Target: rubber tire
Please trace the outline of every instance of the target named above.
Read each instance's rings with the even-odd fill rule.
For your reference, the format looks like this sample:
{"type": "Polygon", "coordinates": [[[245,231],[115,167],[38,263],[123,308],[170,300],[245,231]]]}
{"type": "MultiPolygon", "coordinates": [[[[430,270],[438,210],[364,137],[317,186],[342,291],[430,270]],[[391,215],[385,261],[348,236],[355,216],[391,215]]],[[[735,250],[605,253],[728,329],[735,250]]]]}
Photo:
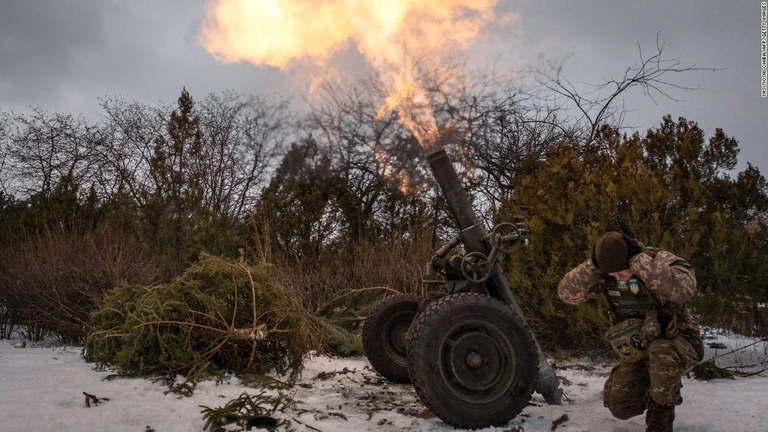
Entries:
{"type": "Polygon", "coordinates": [[[363,326],[362,340],[364,349],[370,363],[377,372],[388,380],[398,383],[409,383],[408,362],[406,355],[407,346],[405,335],[418,312],[420,301],[420,297],[410,294],[400,294],[386,297],[373,306],[366,319],[363,326]]]}
{"type": "Polygon", "coordinates": [[[518,415],[528,403],[536,387],[539,359],[533,336],[525,323],[505,304],[484,294],[472,293],[461,293],[444,297],[432,303],[420,313],[411,330],[412,334],[407,354],[411,381],[419,397],[426,407],[441,420],[457,428],[474,429],[503,425],[518,415]],[[468,359],[477,352],[481,353],[482,366],[471,367],[468,359]]]}

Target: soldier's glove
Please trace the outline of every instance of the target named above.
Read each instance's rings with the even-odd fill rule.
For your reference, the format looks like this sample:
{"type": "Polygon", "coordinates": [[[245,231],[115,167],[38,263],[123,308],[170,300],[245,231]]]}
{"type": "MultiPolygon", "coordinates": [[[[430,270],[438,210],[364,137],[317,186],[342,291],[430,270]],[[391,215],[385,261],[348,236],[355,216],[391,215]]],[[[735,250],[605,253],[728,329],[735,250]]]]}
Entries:
{"type": "Polygon", "coordinates": [[[658,318],[658,312],[654,309],[647,312],[642,326],[640,330],[640,338],[643,345],[648,347],[652,341],[660,337],[661,335],[661,330],[658,318]]]}
{"type": "Polygon", "coordinates": [[[599,270],[599,266],[596,257],[595,247],[593,245],[592,252],[590,258],[591,262],[595,269],[599,270]]]}
{"type": "Polygon", "coordinates": [[[627,244],[628,250],[628,258],[630,259],[636,255],[642,252],[642,248],[639,243],[635,240],[626,235],[622,235],[624,239],[627,244]]]}
{"type": "Polygon", "coordinates": [[[665,337],[669,339],[674,338],[678,336],[680,332],[677,323],[677,319],[676,315],[673,315],[666,326],[664,332],[665,337]]]}

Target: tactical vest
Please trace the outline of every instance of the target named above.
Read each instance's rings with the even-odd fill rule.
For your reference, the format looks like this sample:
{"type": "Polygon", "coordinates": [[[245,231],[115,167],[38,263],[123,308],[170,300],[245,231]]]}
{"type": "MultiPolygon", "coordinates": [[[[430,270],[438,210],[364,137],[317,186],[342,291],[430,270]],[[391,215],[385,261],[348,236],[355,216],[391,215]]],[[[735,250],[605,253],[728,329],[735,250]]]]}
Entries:
{"type": "Polygon", "coordinates": [[[633,318],[643,319],[647,311],[658,308],[659,304],[650,291],[640,279],[634,276],[627,282],[618,281],[612,277],[606,277],[602,283],[603,293],[608,307],[611,312],[613,318],[616,323],[633,318]]]}
{"type": "MultiPolygon", "coordinates": [[[[696,352],[699,360],[703,359],[704,349],[698,326],[686,304],[678,304],[671,302],[662,305],[650,291],[641,279],[634,275],[628,282],[621,282],[607,275],[599,284],[606,304],[611,313],[615,325],[633,319],[644,319],[647,311],[654,309],[659,311],[658,317],[663,337],[673,337],[678,334],[692,345],[696,352]]],[[[645,247],[644,252],[654,257],[658,249],[645,247]]]]}

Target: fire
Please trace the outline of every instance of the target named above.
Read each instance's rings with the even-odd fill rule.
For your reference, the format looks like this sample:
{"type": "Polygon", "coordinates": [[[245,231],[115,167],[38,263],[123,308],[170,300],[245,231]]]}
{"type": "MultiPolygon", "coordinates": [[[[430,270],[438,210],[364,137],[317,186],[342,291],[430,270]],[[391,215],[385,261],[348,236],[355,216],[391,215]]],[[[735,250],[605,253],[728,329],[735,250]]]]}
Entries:
{"type": "Polygon", "coordinates": [[[467,46],[494,17],[495,0],[208,0],[206,18],[200,36],[202,45],[219,60],[226,62],[247,61],[257,65],[273,66],[286,70],[305,62],[324,65],[337,54],[351,47],[355,48],[379,74],[389,93],[379,113],[396,110],[402,123],[409,128],[423,146],[428,147],[437,138],[438,130],[426,92],[418,84],[414,71],[415,62],[435,59],[445,52],[454,52],[467,46]]]}

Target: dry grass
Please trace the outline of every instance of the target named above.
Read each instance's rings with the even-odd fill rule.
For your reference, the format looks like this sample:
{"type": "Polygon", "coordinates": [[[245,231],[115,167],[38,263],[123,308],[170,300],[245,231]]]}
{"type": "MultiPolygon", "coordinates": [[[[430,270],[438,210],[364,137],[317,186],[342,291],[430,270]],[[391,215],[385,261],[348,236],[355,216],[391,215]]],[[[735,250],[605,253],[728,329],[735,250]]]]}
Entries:
{"type": "Polygon", "coordinates": [[[104,233],[77,235],[49,232],[23,242],[0,248],[0,260],[4,264],[0,270],[0,302],[4,303],[4,308],[0,310],[0,322],[11,321],[24,331],[23,337],[36,341],[51,335],[67,342],[82,342],[87,332],[91,313],[96,303],[107,290],[121,283],[151,283],[157,280],[161,272],[144,246],[137,240],[104,233]]]}
{"type": "Polygon", "coordinates": [[[367,306],[387,293],[396,292],[405,292],[421,294],[421,282],[426,266],[435,251],[427,236],[421,236],[415,240],[399,238],[385,243],[365,243],[338,249],[333,252],[329,252],[315,259],[298,261],[277,255],[273,256],[275,260],[271,272],[277,282],[289,288],[298,294],[306,308],[322,316],[345,316],[351,320],[359,319],[367,306]]]}

